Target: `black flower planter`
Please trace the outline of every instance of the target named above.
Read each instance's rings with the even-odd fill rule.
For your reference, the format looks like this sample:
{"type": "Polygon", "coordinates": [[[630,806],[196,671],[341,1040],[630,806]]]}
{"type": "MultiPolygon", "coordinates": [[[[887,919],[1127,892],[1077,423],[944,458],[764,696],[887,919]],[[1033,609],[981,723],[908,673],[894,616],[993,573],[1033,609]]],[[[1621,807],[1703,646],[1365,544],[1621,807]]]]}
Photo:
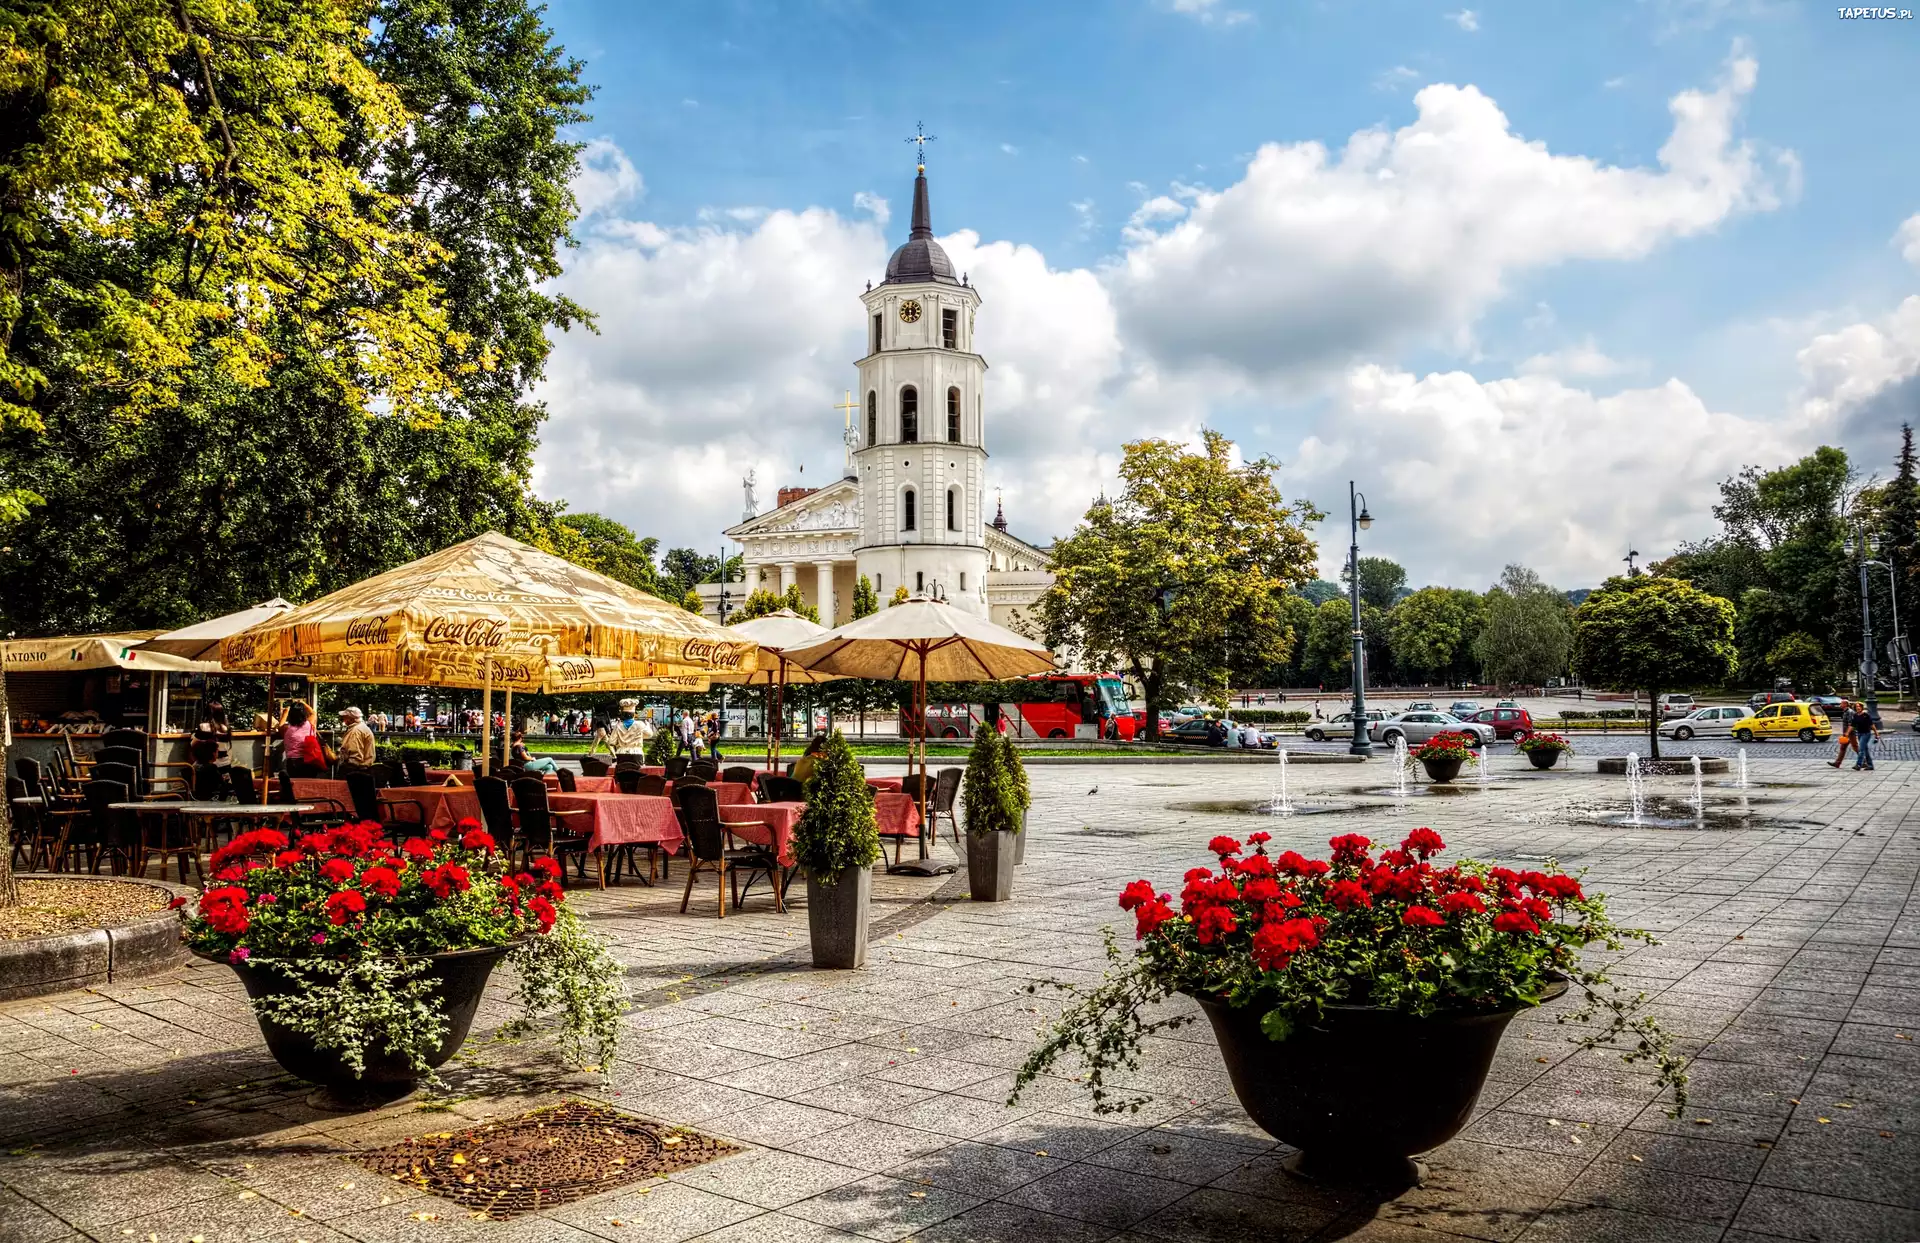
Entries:
{"type": "MultiPolygon", "coordinates": [[[[1519,1009],[1491,1012],[1452,1012],[1422,1019],[1374,1007],[1329,1006],[1320,1025],[1296,1029],[1285,1041],[1272,1041],[1260,1030],[1258,1007],[1235,1009],[1213,999],[1197,998],[1214,1029],[1238,1099],[1253,1121],[1276,1139],[1302,1150],[1286,1162],[1286,1169],[1304,1178],[1394,1190],[1416,1184],[1425,1172],[1410,1156],[1435,1148],[1457,1134],[1468,1122],[1504,1029],[1519,1009]],[[1380,1070],[1395,1065],[1421,1067],[1417,1087],[1380,1070]]],[[[1564,994],[1568,984],[1558,980],[1543,991],[1543,1002],[1564,994]]]]}
{"type": "Polygon", "coordinates": [[[1457,758],[1445,759],[1440,758],[1430,759],[1422,758],[1420,762],[1432,783],[1450,783],[1459,775],[1466,761],[1457,758]]]}
{"type": "Polygon", "coordinates": [[[1537,769],[1548,769],[1554,766],[1563,752],[1558,749],[1537,749],[1526,752],[1533,767],[1537,769]]]}
{"type": "MultiPolygon", "coordinates": [[[[365,1072],[357,1076],[335,1051],[318,1049],[311,1037],[259,1017],[260,1028],[276,1061],[293,1076],[320,1085],[322,1091],[309,1098],[316,1107],[334,1109],[369,1109],[409,1094],[424,1075],[403,1057],[379,1048],[365,1051],[365,1072]]],[[[498,946],[446,952],[429,956],[426,977],[433,982],[432,997],[448,1021],[442,1044],[426,1059],[430,1069],[446,1063],[465,1041],[492,970],[512,946],[498,946]]],[[[230,963],[251,999],[288,996],[306,987],[301,978],[249,962],[230,963]]]]}

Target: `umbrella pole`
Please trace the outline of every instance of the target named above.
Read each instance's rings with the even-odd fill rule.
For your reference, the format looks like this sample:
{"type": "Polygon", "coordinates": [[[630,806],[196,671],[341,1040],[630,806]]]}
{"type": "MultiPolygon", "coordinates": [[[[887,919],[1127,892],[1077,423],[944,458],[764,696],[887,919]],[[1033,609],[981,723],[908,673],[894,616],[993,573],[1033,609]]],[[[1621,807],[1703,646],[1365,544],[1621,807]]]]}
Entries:
{"type": "Polygon", "coordinates": [[[782,741],[784,730],[784,693],[786,686],[786,660],[781,655],[777,672],[777,679],[773,693],[775,709],[775,716],[770,728],[773,750],[772,771],[779,771],[782,754],[782,741]]]}
{"type": "Polygon", "coordinates": [[[489,655],[484,660],[482,740],[480,773],[484,776],[490,776],[491,706],[491,692],[492,676],[491,659],[489,655]]]}
{"type": "Polygon", "coordinates": [[[513,688],[509,683],[505,688],[504,707],[503,714],[505,722],[503,738],[503,755],[510,763],[513,732],[513,688]]]}
{"type": "Polygon", "coordinates": [[[915,718],[919,740],[920,809],[921,821],[920,856],[923,860],[930,855],[927,848],[928,818],[926,750],[927,714],[926,649],[920,650],[920,666],[917,687],[918,702],[916,707],[915,718]]]}

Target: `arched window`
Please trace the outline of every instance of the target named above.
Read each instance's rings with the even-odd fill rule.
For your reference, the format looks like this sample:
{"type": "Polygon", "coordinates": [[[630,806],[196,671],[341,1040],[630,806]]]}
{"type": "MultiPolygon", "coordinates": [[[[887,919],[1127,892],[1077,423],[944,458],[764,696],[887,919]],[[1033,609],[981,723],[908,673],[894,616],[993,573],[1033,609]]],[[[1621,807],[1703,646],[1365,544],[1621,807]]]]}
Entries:
{"type": "Polygon", "coordinates": [[[918,438],[917,411],[917,391],[912,385],[901,389],[900,403],[901,415],[901,442],[906,443],[916,443],[918,438]]]}
{"type": "Polygon", "coordinates": [[[867,397],[866,421],[866,443],[870,447],[877,443],[877,393],[871,389],[867,397]]]}
{"type": "Polygon", "coordinates": [[[961,401],[960,390],[956,387],[950,387],[947,396],[947,405],[948,441],[958,443],[961,439],[961,401]]]}
{"type": "Polygon", "coordinates": [[[908,488],[903,491],[902,508],[903,519],[902,528],[905,532],[917,530],[916,493],[912,488],[908,488]]]}
{"type": "Polygon", "coordinates": [[[957,515],[958,511],[957,500],[957,490],[950,488],[946,494],[946,524],[948,531],[958,530],[957,515]]]}

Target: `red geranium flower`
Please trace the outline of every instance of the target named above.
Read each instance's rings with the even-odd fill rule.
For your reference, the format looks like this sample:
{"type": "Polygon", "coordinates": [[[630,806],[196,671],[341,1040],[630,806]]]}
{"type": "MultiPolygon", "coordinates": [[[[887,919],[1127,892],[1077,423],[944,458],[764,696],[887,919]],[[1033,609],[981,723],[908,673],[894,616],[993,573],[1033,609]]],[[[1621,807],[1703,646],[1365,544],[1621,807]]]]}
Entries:
{"type": "Polygon", "coordinates": [[[285,850],[275,856],[274,867],[285,868],[295,866],[303,861],[306,857],[300,850],[285,850]]]}
{"type": "Polygon", "coordinates": [[[542,934],[550,931],[557,917],[557,912],[552,903],[542,897],[535,897],[528,902],[528,910],[535,916],[542,934]]]}
{"type": "Polygon", "coordinates": [[[432,858],[435,846],[432,841],[421,838],[410,838],[403,843],[401,847],[402,853],[411,859],[423,862],[432,858]]]}
{"type": "Polygon", "coordinates": [[[476,828],[464,833],[460,839],[460,845],[464,848],[470,850],[481,850],[490,852],[496,849],[496,843],[494,838],[484,830],[476,828]]]}
{"type": "Polygon", "coordinates": [[[1540,930],[1534,920],[1521,911],[1506,911],[1494,917],[1493,926],[1496,931],[1529,934],[1537,934],[1540,930]]]}
{"type": "Polygon", "coordinates": [[[1136,939],[1142,939],[1155,930],[1162,924],[1176,917],[1165,896],[1160,896],[1140,906],[1136,912],[1136,939]]]}
{"type": "Polygon", "coordinates": [[[1345,911],[1360,908],[1371,908],[1373,898],[1359,882],[1348,879],[1336,880],[1327,887],[1326,894],[1327,900],[1338,909],[1345,911]]]}
{"type": "Polygon", "coordinates": [[[557,905],[565,902],[565,891],[558,882],[546,881],[541,884],[539,892],[545,898],[557,905]]]}
{"type": "Polygon", "coordinates": [[[531,864],[532,869],[553,880],[560,880],[563,876],[563,871],[560,864],[550,857],[541,856],[534,859],[531,864]]]}
{"type": "Polygon", "coordinates": [[[319,870],[322,877],[331,883],[340,884],[349,880],[354,876],[355,864],[348,858],[331,858],[321,864],[319,870]]]}
{"type": "Polygon", "coordinates": [[[1335,863],[1357,864],[1366,859],[1371,845],[1370,839],[1358,834],[1348,834],[1332,838],[1329,843],[1333,853],[1335,863]]]}
{"type": "Polygon", "coordinates": [[[1257,877],[1246,882],[1242,891],[1242,897],[1248,902],[1266,902],[1279,900],[1282,892],[1278,883],[1270,877],[1257,877]]]}
{"type": "Polygon", "coordinates": [[[1402,917],[1402,924],[1409,927],[1433,927],[1442,926],[1445,921],[1442,915],[1428,907],[1416,905],[1407,908],[1402,917]]]}
{"type": "Polygon", "coordinates": [[[1424,859],[1430,857],[1444,849],[1444,843],[1440,836],[1430,828],[1423,827],[1415,830],[1403,840],[1402,847],[1424,859]]]}
{"type": "Polygon", "coordinates": [[[1232,912],[1224,906],[1207,906],[1195,916],[1194,925],[1197,940],[1202,944],[1209,944],[1219,937],[1235,931],[1237,923],[1232,912]]]}
{"type": "Polygon", "coordinates": [[[206,891],[200,898],[198,908],[200,914],[216,932],[231,936],[238,936],[246,931],[251,921],[246,911],[247,891],[236,886],[227,886],[206,891]]]}
{"type": "Polygon", "coordinates": [[[1585,897],[1580,885],[1573,877],[1560,874],[1546,876],[1540,888],[1541,892],[1557,901],[1580,900],[1585,897]]]}
{"type": "Polygon", "coordinates": [[[1241,843],[1232,837],[1224,835],[1218,835],[1210,840],[1207,847],[1209,851],[1224,858],[1238,853],[1241,849],[1241,843]]]}
{"type": "Polygon", "coordinates": [[[1256,933],[1253,939],[1252,954],[1255,964],[1264,970],[1279,970],[1287,966],[1293,955],[1318,943],[1317,928],[1310,919],[1290,919],[1265,923],[1256,933]]]}
{"type": "Polygon", "coordinates": [[[1262,845],[1271,840],[1271,835],[1263,831],[1250,834],[1247,839],[1248,845],[1262,845]]]}
{"type": "Polygon", "coordinates": [[[398,873],[388,867],[376,866],[368,868],[361,878],[361,883],[365,889],[382,897],[390,899],[398,895],[401,885],[401,879],[398,873]]]}
{"type": "Polygon", "coordinates": [[[1122,910],[1132,910],[1152,900],[1155,896],[1153,887],[1147,880],[1139,879],[1125,886],[1118,900],[1118,904],[1122,910]]]}
{"type": "Polygon", "coordinates": [[[1473,913],[1484,913],[1486,907],[1483,901],[1474,893],[1462,891],[1444,895],[1439,900],[1441,908],[1450,914],[1473,913]]]}
{"type": "Polygon", "coordinates": [[[347,890],[331,894],[326,901],[326,910],[329,921],[336,926],[344,925],[356,915],[366,910],[366,899],[358,892],[347,890]]]}

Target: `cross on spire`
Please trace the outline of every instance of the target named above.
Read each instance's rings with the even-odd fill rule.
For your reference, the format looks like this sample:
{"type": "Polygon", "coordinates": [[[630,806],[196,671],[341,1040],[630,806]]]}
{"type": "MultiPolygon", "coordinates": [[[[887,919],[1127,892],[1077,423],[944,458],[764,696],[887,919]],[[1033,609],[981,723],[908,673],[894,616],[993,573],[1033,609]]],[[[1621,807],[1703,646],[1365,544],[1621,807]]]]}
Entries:
{"type": "Polygon", "coordinates": [[[924,173],[924,163],[925,143],[936,140],[937,136],[925,134],[923,123],[916,122],[916,134],[905,139],[905,142],[916,144],[916,153],[917,171],[924,173]]]}

